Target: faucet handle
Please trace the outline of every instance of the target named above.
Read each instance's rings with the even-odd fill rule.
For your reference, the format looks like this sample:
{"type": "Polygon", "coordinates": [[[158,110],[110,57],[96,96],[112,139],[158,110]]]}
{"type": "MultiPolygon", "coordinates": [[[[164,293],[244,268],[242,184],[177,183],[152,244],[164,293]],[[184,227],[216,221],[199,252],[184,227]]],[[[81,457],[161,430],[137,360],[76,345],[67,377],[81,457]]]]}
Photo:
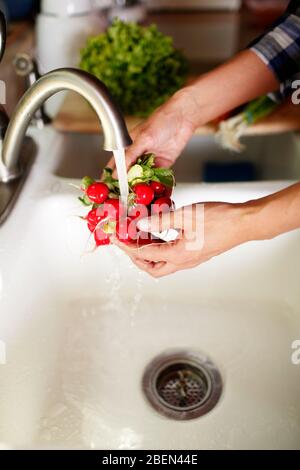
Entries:
{"type": "MultiPolygon", "coordinates": [[[[17,75],[25,79],[25,84],[26,90],[30,88],[41,76],[39,72],[37,64],[35,60],[29,55],[25,53],[17,53],[13,60],[13,64],[17,75]]],[[[42,128],[46,125],[50,124],[52,121],[46,112],[43,104],[35,113],[32,119],[32,124],[39,128],[42,128]]]]}
{"type": "Polygon", "coordinates": [[[7,29],[6,25],[6,21],[4,13],[0,10],[0,62],[1,62],[5,52],[6,45],[7,29]]]}

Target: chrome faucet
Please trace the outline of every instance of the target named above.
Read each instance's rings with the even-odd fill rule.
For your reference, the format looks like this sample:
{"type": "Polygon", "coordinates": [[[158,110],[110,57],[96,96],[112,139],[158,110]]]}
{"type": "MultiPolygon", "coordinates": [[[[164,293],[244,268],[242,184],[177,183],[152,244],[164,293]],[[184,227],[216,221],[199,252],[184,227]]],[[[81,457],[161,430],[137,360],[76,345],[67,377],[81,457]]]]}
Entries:
{"type": "Polygon", "coordinates": [[[22,173],[22,169],[19,163],[20,153],[26,131],[34,114],[46,100],[58,92],[66,90],[77,92],[87,100],[94,109],[98,116],[102,126],[104,135],[104,150],[112,151],[122,149],[128,147],[132,142],[127,129],[126,124],[121,112],[104,84],[99,80],[86,72],[76,69],[70,69],[66,68],[52,71],[41,77],[24,95],[19,102],[12,116],[4,137],[0,162],[0,181],[5,183],[20,177],[22,173]]]}

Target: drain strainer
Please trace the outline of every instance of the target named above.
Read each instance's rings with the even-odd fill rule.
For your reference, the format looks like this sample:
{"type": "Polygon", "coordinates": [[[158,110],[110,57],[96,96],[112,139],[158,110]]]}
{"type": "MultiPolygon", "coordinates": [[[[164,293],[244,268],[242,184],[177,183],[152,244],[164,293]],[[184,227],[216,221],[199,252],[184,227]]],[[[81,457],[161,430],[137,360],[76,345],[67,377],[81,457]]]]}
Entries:
{"type": "Polygon", "coordinates": [[[184,350],[177,350],[175,351],[168,351],[156,357],[147,367],[143,377],[143,390],[148,400],[155,409],[162,414],[168,417],[179,420],[187,420],[202,416],[207,413],[217,404],[222,392],[222,379],[218,370],[211,360],[202,354],[184,350]]]}

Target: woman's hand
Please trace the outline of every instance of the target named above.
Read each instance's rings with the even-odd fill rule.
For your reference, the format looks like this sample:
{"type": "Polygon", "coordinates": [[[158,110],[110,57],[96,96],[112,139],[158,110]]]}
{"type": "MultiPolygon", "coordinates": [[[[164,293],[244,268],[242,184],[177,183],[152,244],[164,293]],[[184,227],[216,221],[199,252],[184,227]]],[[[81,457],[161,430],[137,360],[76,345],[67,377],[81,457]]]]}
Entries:
{"type": "Polygon", "coordinates": [[[240,204],[216,203],[204,203],[184,207],[173,212],[163,214],[159,216],[154,216],[141,220],[138,224],[139,228],[146,232],[160,232],[171,228],[179,230],[179,238],[174,242],[148,245],[138,248],[116,241],[117,245],[127,253],[135,264],[141,269],[147,272],[152,276],[158,278],[182,270],[194,267],[251,239],[251,230],[248,225],[248,216],[251,211],[246,205],[240,204]]]}
{"type": "Polygon", "coordinates": [[[141,230],[148,232],[159,232],[173,228],[180,230],[180,238],[172,243],[153,244],[136,249],[131,246],[117,242],[118,246],[126,252],[138,267],[155,277],[161,277],[185,269],[194,267],[247,241],[271,239],[281,234],[300,228],[300,182],[282,190],[263,198],[240,204],[214,203],[194,204],[160,216],[154,216],[140,220],[138,225],[141,230]]]}
{"type": "MultiPolygon", "coordinates": [[[[157,156],[156,162],[158,166],[169,167],[173,165],[197,127],[206,124],[242,104],[262,95],[278,89],[279,85],[275,76],[265,63],[251,50],[247,50],[240,53],[225,64],[202,76],[188,86],[178,91],[163,105],[154,112],[151,117],[134,129],[131,133],[133,143],[126,152],[127,169],[134,163],[138,157],[145,153],[152,152],[157,156]]],[[[112,158],[107,165],[115,170],[115,162],[112,158]]]]}
{"type": "MultiPolygon", "coordinates": [[[[126,150],[126,162],[127,168],[134,164],[138,157],[146,153],[155,153],[156,157],[156,165],[162,167],[168,167],[172,166],[194,132],[197,125],[197,121],[196,117],[197,107],[191,89],[188,87],[179,91],[170,99],[153,113],[150,118],[135,128],[131,133],[133,144],[126,150]]],[[[115,170],[115,163],[113,157],[107,165],[115,170]]]]}

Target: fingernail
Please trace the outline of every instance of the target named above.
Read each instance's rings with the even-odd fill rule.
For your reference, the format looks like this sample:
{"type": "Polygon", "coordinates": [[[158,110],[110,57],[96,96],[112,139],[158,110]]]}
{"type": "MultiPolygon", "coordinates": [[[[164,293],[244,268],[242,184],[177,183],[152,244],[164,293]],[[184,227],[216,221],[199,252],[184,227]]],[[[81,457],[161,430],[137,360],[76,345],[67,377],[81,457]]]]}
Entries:
{"type": "Polygon", "coordinates": [[[144,219],[140,220],[137,224],[138,228],[142,231],[148,231],[150,227],[149,221],[147,219],[144,219]]]}

